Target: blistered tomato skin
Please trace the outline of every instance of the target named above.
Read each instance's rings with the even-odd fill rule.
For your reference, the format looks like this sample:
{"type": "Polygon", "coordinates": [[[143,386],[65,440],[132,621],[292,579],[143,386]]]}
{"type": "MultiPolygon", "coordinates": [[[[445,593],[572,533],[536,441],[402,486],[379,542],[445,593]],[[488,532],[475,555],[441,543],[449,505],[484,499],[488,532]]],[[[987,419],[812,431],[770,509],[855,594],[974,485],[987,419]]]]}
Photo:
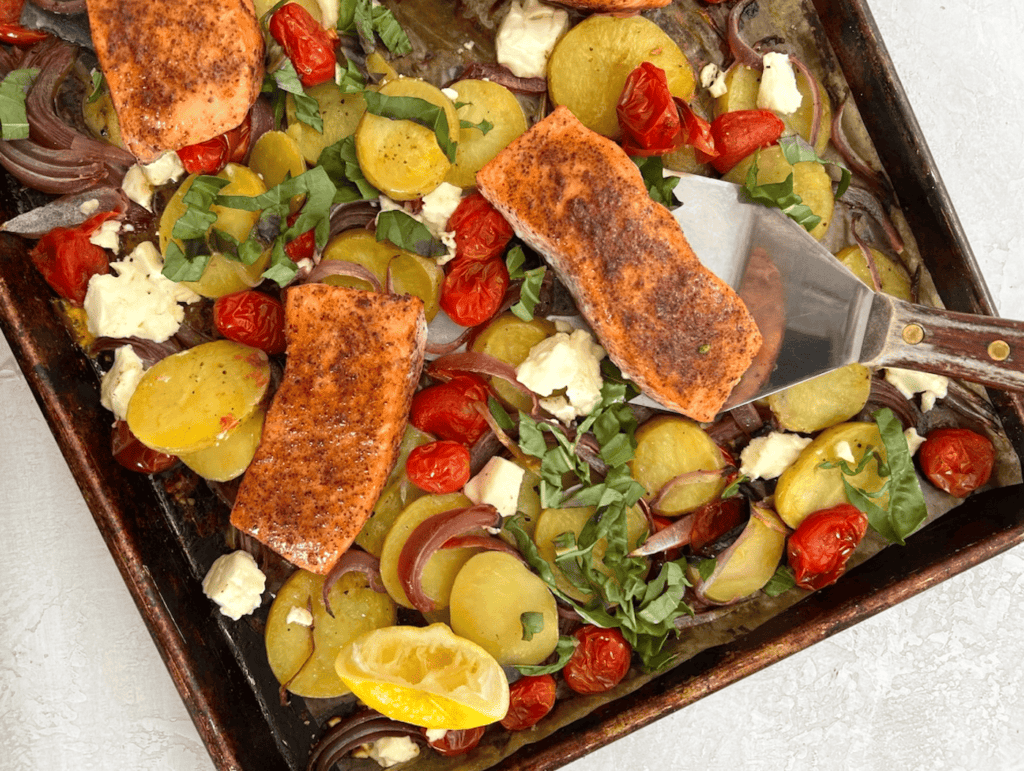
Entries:
{"type": "Polygon", "coordinates": [[[629,669],[632,653],[631,647],[618,629],[608,629],[587,625],[576,631],[574,635],[578,644],[576,650],[563,669],[563,676],[568,687],[579,694],[594,694],[608,691],[622,681],[629,669]]]}
{"type": "Polygon", "coordinates": [[[133,435],[125,421],[117,421],[112,431],[112,454],[118,463],[129,470],[149,474],[158,473],[174,466],[178,461],[178,457],[153,450],[146,446],[133,435]]]}
{"type": "Polygon", "coordinates": [[[522,677],[510,686],[510,706],[505,718],[500,721],[503,727],[511,731],[525,730],[535,725],[552,710],[556,700],[556,682],[550,674],[522,677]]]}
{"type": "Polygon", "coordinates": [[[413,399],[410,414],[410,421],[414,427],[442,439],[458,442],[470,446],[483,436],[488,429],[487,422],[477,410],[476,404],[487,409],[487,399],[490,393],[487,384],[480,377],[469,374],[458,374],[448,382],[426,387],[416,393],[413,399]]]}
{"type": "Polygon", "coordinates": [[[790,536],[787,545],[788,562],[793,572],[798,587],[814,590],[833,584],[845,571],[847,562],[867,531],[868,523],[866,515],[850,504],[842,504],[815,512],[808,516],[790,536]]]}
{"type": "Polygon", "coordinates": [[[441,739],[428,740],[429,746],[443,756],[448,757],[458,756],[469,752],[477,746],[485,731],[485,726],[476,728],[459,730],[448,730],[441,739]]]}
{"type": "Polygon", "coordinates": [[[457,259],[450,264],[442,286],[440,306],[453,321],[462,326],[469,327],[480,325],[492,318],[501,307],[509,281],[508,269],[500,256],[483,261],[457,259]]]}
{"type": "Polygon", "coordinates": [[[942,428],[931,431],[919,451],[919,458],[923,472],[933,484],[953,496],[963,498],[988,481],[994,465],[995,453],[993,445],[987,437],[965,428],[942,428]]]}
{"type": "Polygon", "coordinates": [[[500,256],[514,234],[511,226],[497,210],[479,193],[474,193],[461,200],[457,207],[448,220],[447,230],[455,232],[456,252],[457,259],[463,260],[486,261],[500,256]]]}
{"type": "Polygon", "coordinates": [[[220,334],[230,340],[262,350],[268,354],[279,354],[285,352],[286,344],[284,332],[284,309],[281,301],[255,290],[247,290],[218,298],[214,305],[214,324],[220,334]]]}
{"type": "Polygon", "coordinates": [[[105,250],[90,242],[89,238],[104,221],[115,216],[112,211],[95,215],[76,228],[55,228],[40,239],[29,253],[30,259],[46,281],[57,294],[79,305],[84,302],[90,278],[94,275],[109,273],[109,257],[105,250]]]}
{"type": "Polygon", "coordinates": [[[269,30],[274,39],[282,46],[295,68],[303,85],[308,88],[332,80],[335,75],[336,58],[334,49],[337,38],[332,38],[326,30],[319,25],[306,9],[294,2],[282,7],[272,15],[269,25],[269,30]]]}
{"type": "Polygon", "coordinates": [[[683,142],[683,127],[677,107],[670,91],[664,70],[649,62],[643,62],[630,73],[625,82],[616,110],[622,133],[622,147],[630,156],[644,156],[661,155],[677,149],[683,142]]]}
{"type": "Polygon", "coordinates": [[[247,114],[245,120],[237,127],[208,140],[181,148],[176,151],[183,166],[189,174],[215,174],[222,170],[229,162],[241,163],[248,152],[251,134],[251,117],[247,114]]]}
{"type": "Polygon", "coordinates": [[[443,440],[426,444],[415,448],[411,451],[406,463],[406,472],[411,482],[424,491],[437,494],[452,493],[462,489],[471,477],[470,452],[466,446],[456,441],[443,440]]]}
{"type": "Polygon", "coordinates": [[[698,151],[698,160],[702,162],[710,162],[719,173],[725,174],[744,158],[758,149],[770,146],[777,142],[785,129],[785,125],[779,117],[767,110],[740,110],[721,114],[711,124],[711,133],[717,154],[713,159],[698,151]]]}
{"type": "MultiPolygon", "coordinates": [[[[315,230],[312,229],[300,234],[286,243],[284,249],[287,256],[292,260],[297,262],[302,259],[309,259],[313,257],[316,249],[315,230]]],[[[299,217],[300,212],[295,212],[287,217],[287,224],[290,228],[299,217]]]]}

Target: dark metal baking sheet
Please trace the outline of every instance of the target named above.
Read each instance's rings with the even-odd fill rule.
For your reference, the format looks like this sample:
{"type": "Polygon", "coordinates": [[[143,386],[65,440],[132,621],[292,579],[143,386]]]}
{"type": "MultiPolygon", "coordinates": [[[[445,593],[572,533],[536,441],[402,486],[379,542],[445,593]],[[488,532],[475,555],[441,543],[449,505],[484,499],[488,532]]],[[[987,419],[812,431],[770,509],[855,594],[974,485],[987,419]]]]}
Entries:
{"type": "MultiPolygon", "coordinates": [[[[272,770],[301,769],[317,729],[300,708],[279,706],[276,682],[265,664],[258,624],[235,625],[230,637],[201,591],[196,571],[220,545],[217,503],[203,499],[183,512],[179,502],[188,497],[172,474],[157,485],[118,466],[109,454],[109,415],[99,404],[98,382],[91,364],[72,342],[41,278],[29,265],[22,240],[0,234],[0,323],[177,687],[218,769],[272,770]]],[[[1018,485],[978,494],[914,536],[906,549],[888,549],[852,571],[839,584],[817,593],[733,643],[707,650],[644,687],[499,763],[498,769],[547,769],[562,765],[1024,541],[1024,487],[1018,485]]],[[[992,314],[993,304],[864,0],[813,0],[823,24],[944,302],[954,310],[992,314]]],[[[992,396],[1017,455],[1024,455],[1024,396],[996,393],[992,396]]],[[[24,193],[9,182],[0,192],[0,214],[5,218],[24,202],[24,193]]]]}

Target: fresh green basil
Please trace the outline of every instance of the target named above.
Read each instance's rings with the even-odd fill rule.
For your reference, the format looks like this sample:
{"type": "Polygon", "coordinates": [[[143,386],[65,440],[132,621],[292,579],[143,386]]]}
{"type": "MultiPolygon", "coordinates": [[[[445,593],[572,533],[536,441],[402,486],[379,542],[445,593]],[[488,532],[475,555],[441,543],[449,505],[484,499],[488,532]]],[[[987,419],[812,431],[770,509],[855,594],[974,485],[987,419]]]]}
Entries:
{"type": "Polygon", "coordinates": [[[0,138],[6,141],[20,139],[27,139],[30,133],[25,104],[28,91],[39,73],[39,69],[16,69],[7,74],[0,83],[0,138]]]}
{"type": "Polygon", "coordinates": [[[432,130],[435,134],[438,144],[450,162],[454,163],[456,157],[457,143],[451,140],[446,113],[443,108],[418,97],[398,96],[391,96],[367,90],[364,94],[368,113],[395,120],[409,120],[432,130]]]}
{"type": "Polygon", "coordinates": [[[425,257],[436,257],[447,253],[447,247],[436,238],[424,224],[403,211],[394,210],[379,213],[376,223],[376,240],[381,241],[386,240],[405,250],[414,252],[425,257]]]}

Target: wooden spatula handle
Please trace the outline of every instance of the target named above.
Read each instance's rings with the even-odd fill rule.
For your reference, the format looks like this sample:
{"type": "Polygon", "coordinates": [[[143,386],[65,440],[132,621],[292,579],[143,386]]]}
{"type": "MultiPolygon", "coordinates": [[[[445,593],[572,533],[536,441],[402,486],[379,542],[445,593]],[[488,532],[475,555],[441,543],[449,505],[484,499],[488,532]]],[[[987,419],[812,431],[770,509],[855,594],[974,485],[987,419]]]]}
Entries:
{"type": "Polygon", "coordinates": [[[880,366],[895,366],[949,376],[1005,390],[1024,391],[1024,322],[992,317],[961,313],[912,304],[888,298],[894,310],[881,354],[871,363],[880,366]]]}

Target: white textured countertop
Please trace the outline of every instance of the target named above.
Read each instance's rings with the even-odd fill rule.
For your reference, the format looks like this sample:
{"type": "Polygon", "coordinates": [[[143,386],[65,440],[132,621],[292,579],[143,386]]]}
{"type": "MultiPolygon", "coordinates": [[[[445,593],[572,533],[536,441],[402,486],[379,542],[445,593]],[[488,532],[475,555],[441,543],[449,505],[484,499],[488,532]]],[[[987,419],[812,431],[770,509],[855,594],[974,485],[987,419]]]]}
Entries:
{"type": "MultiPolygon", "coordinates": [[[[640,771],[669,768],[818,769],[1024,769],[1024,547],[1019,547],[569,766],[572,770],[624,768],[640,771]]],[[[0,518],[4,558],[0,563],[0,767],[6,770],[209,771],[213,767],[5,342],[0,340],[0,473],[0,518]]],[[[1002,315],[1024,319],[1024,149],[1020,138],[1024,124],[1024,4],[1011,0],[874,0],[873,12],[1002,315]]]]}

